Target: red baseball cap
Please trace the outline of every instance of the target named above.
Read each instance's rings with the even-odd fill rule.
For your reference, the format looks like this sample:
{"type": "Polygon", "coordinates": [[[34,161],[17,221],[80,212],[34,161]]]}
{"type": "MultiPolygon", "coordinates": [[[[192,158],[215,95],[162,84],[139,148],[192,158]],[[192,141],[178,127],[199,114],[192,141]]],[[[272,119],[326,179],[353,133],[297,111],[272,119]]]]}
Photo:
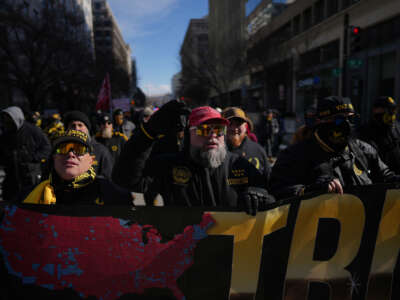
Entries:
{"type": "Polygon", "coordinates": [[[189,126],[197,126],[208,121],[212,120],[216,121],[225,125],[229,125],[229,121],[221,116],[221,115],[218,111],[214,109],[209,106],[205,106],[201,107],[198,107],[192,110],[191,114],[189,116],[189,126]]]}

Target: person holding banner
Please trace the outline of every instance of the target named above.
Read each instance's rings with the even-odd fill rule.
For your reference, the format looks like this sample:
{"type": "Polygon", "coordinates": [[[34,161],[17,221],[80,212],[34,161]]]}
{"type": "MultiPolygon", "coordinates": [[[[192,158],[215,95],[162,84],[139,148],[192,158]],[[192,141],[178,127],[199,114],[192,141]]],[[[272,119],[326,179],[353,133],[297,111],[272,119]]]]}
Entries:
{"type": "Polygon", "coordinates": [[[343,189],[350,186],[366,185],[378,183],[393,182],[400,182],[400,177],[390,170],[386,164],[382,162],[376,150],[370,145],[353,137],[354,126],[357,117],[350,99],[337,96],[320,99],[317,105],[316,124],[311,138],[291,146],[281,153],[272,170],[270,185],[272,193],[279,199],[302,195],[308,192],[317,191],[343,194],[343,189]]]}
{"type": "Polygon", "coordinates": [[[94,159],[92,146],[87,135],[81,131],[73,130],[69,130],[55,140],[52,149],[52,154],[51,169],[49,179],[42,182],[31,192],[23,202],[29,204],[42,204],[46,205],[59,204],[94,204],[98,205],[111,204],[132,204],[132,199],[131,194],[127,191],[117,186],[108,180],[97,176],[93,167],[94,159]]]}
{"type": "Polygon", "coordinates": [[[147,123],[142,123],[140,129],[136,131],[124,147],[119,160],[113,170],[113,181],[118,184],[133,191],[144,193],[150,188],[158,191],[161,195],[165,205],[185,206],[222,207],[240,208],[253,215],[259,210],[265,209],[269,203],[274,202],[274,197],[269,194],[265,188],[267,183],[257,169],[245,159],[226,150],[225,137],[228,120],[222,118],[219,112],[208,106],[195,108],[191,113],[182,101],[173,100],[165,104],[156,112],[152,116],[147,123]],[[189,116],[188,126],[185,131],[186,138],[183,151],[177,153],[162,155],[149,159],[153,145],[159,135],[180,131],[187,124],[182,124],[188,114],[189,116]]]}
{"type": "Polygon", "coordinates": [[[97,176],[101,176],[107,178],[111,177],[112,170],[114,163],[113,159],[107,148],[103,145],[90,137],[90,133],[91,125],[89,119],[85,113],[78,111],[71,111],[66,113],[64,117],[64,121],[66,125],[67,130],[78,130],[83,132],[89,136],[89,142],[93,148],[95,160],[93,165],[96,172],[97,176]]]}

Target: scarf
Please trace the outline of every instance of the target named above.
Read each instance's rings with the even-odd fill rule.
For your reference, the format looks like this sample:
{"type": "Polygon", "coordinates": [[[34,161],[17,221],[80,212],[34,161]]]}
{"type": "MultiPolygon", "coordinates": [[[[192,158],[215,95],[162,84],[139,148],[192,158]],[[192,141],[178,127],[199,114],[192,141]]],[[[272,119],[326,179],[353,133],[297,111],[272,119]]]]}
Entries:
{"type": "Polygon", "coordinates": [[[58,177],[50,175],[50,178],[44,181],[37,186],[27,197],[23,202],[29,204],[42,204],[47,205],[56,204],[56,198],[55,189],[65,190],[78,189],[86,186],[93,182],[96,176],[95,170],[91,167],[88,171],[82,174],[75,178],[71,181],[63,181],[59,179],[60,182],[56,182],[58,177]]]}

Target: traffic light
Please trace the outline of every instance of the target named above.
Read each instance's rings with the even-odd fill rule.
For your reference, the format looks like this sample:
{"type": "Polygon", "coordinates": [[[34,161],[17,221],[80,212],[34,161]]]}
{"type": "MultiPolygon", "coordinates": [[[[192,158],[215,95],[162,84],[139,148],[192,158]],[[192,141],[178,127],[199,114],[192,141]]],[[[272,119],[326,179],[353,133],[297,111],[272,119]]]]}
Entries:
{"type": "Polygon", "coordinates": [[[360,51],[361,51],[361,28],[358,26],[349,26],[349,55],[351,55],[360,51]]]}

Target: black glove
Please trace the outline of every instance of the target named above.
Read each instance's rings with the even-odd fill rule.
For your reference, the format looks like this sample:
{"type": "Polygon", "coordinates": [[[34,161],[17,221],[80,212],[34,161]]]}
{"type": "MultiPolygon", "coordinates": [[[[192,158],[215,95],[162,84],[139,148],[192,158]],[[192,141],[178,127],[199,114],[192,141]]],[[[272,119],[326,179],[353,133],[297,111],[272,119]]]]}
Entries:
{"type": "Polygon", "coordinates": [[[255,216],[258,211],[262,211],[265,210],[268,205],[273,203],[275,202],[275,198],[271,195],[268,192],[268,191],[262,188],[254,187],[248,187],[245,192],[242,193],[240,198],[244,204],[246,213],[255,216]]]}
{"type": "Polygon", "coordinates": [[[152,115],[148,122],[144,124],[145,129],[150,135],[154,137],[160,134],[166,134],[172,132],[177,132],[183,129],[186,125],[187,116],[189,115],[191,111],[183,101],[174,100],[165,104],[157,111],[152,115]]]}
{"type": "Polygon", "coordinates": [[[329,187],[329,183],[333,181],[335,179],[333,176],[329,175],[321,175],[316,179],[315,183],[306,186],[296,194],[300,196],[301,196],[305,194],[305,193],[314,192],[328,192],[329,187]]]}

